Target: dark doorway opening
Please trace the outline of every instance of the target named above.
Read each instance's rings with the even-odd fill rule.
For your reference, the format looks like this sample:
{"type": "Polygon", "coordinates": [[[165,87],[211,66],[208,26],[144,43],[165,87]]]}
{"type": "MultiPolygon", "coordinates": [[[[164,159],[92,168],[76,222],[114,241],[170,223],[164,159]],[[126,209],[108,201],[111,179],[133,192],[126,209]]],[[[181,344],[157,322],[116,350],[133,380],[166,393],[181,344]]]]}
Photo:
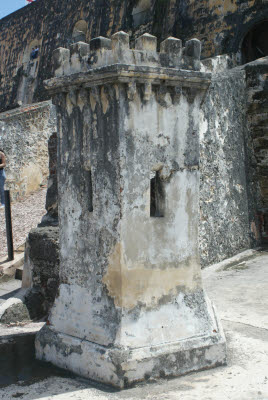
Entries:
{"type": "Polygon", "coordinates": [[[243,63],[247,63],[266,56],[268,55],[268,20],[260,22],[256,25],[248,32],[243,41],[241,51],[242,49],[242,57],[243,63]]]}

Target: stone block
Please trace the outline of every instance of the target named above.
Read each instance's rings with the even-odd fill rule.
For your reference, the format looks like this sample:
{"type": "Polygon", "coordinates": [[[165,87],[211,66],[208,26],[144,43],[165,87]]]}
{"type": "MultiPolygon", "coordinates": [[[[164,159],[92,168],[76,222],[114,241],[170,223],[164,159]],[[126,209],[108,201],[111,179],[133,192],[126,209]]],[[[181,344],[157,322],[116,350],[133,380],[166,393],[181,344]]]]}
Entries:
{"type": "Polygon", "coordinates": [[[27,295],[26,303],[31,315],[35,317],[41,318],[48,314],[53,304],[58,289],[59,281],[59,232],[58,227],[54,227],[42,227],[31,230],[27,239],[26,244],[24,269],[22,283],[22,288],[31,288],[30,292],[27,295]]]}
{"type": "Polygon", "coordinates": [[[171,37],[170,37],[160,43],[160,52],[169,54],[171,55],[180,57],[182,52],[182,41],[179,39],[171,37]]]}
{"type": "Polygon", "coordinates": [[[95,38],[90,41],[90,49],[91,51],[104,50],[111,50],[112,46],[112,40],[101,36],[96,38],[95,38]]]}
{"type": "Polygon", "coordinates": [[[53,51],[52,58],[55,76],[59,76],[61,75],[68,70],[69,66],[70,56],[70,50],[65,48],[58,48],[53,51]]]}
{"type": "Polygon", "coordinates": [[[129,50],[129,35],[126,33],[122,31],[118,32],[113,35],[112,36],[112,49],[115,50],[129,50]]]}
{"type": "Polygon", "coordinates": [[[135,50],[148,51],[152,52],[156,52],[157,48],[157,38],[154,36],[147,33],[144,34],[136,39],[135,46],[135,50]]]}
{"type": "Polygon", "coordinates": [[[197,60],[200,60],[201,50],[201,44],[200,40],[196,39],[192,39],[188,41],[187,41],[185,45],[185,55],[193,58],[197,60]]]}
{"type": "Polygon", "coordinates": [[[90,45],[84,42],[76,42],[70,46],[70,52],[71,58],[73,55],[77,55],[82,58],[82,57],[87,56],[90,50],[90,45]]]}

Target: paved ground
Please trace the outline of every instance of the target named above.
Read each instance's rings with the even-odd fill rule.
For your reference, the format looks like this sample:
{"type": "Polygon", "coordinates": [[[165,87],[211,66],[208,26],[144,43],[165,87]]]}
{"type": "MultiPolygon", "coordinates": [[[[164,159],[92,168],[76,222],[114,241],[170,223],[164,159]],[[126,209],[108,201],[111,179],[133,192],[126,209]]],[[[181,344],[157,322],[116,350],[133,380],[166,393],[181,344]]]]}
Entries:
{"type": "Polygon", "coordinates": [[[92,386],[88,382],[78,379],[65,378],[53,376],[47,379],[28,385],[12,385],[0,390],[0,400],[9,400],[17,398],[24,400],[40,399],[45,400],[119,400],[123,399],[132,400],[136,399],[157,400],[268,400],[268,306],[268,252],[259,252],[248,256],[244,261],[233,261],[228,264],[222,263],[207,269],[203,272],[205,286],[210,297],[216,304],[223,323],[228,345],[228,366],[201,372],[170,380],[163,380],[120,392],[114,392],[96,385],[92,386]]]}
{"type": "MultiPolygon", "coordinates": [[[[25,242],[26,238],[28,234],[31,229],[36,227],[39,222],[40,224],[42,216],[45,214],[45,207],[46,187],[27,196],[21,200],[13,203],[11,208],[13,233],[14,247],[15,249],[25,242]]],[[[7,255],[6,239],[5,222],[5,213],[4,209],[0,209],[0,258],[7,255]]]]}
{"type": "Polygon", "coordinates": [[[6,282],[0,282],[0,304],[2,303],[10,297],[11,297],[17,292],[20,287],[21,289],[21,285],[22,281],[13,279],[6,282]]]}

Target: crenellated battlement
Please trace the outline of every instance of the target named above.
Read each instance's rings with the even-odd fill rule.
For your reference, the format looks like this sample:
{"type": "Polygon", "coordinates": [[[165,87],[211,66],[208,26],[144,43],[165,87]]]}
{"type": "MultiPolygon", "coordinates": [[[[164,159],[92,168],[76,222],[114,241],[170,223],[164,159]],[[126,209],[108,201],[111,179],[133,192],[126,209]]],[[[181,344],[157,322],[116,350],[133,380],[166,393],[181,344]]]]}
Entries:
{"type": "Polygon", "coordinates": [[[184,48],[180,39],[169,37],[160,44],[160,52],[157,52],[157,38],[146,33],[136,39],[135,48],[130,49],[129,37],[127,33],[121,31],[116,33],[109,39],[101,36],[93,39],[89,43],[78,42],[70,46],[70,49],[58,48],[53,53],[54,78],[44,82],[46,87],[51,93],[81,88],[85,88],[118,82],[125,83],[129,85],[128,97],[130,101],[136,92],[136,86],[140,84],[144,87],[144,100],[146,101],[151,97],[152,85],[162,85],[176,88],[177,92],[181,92],[182,88],[190,89],[190,98],[195,98],[195,90],[206,90],[210,82],[211,74],[200,71],[200,64],[201,42],[195,38],[186,42],[184,48]]]}
{"type": "Polygon", "coordinates": [[[184,47],[182,47],[182,41],[176,38],[170,37],[163,41],[160,45],[160,52],[157,52],[157,38],[147,33],[137,38],[134,49],[130,49],[129,40],[129,35],[122,31],[113,34],[110,39],[101,36],[91,40],[89,44],[82,42],[78,42],[70,46],[70,49],[62,48],[56,49],[53,53],[54,76],[59,77],[65,75],[69,75],[80,72],[86,72],[92,69],[115,64],[124,64],[140,66],[168,68],[172,68],[196,71],[200,71],[200,64],[201,42],[196,39],[192,39],[186,42],[184,47]]]}

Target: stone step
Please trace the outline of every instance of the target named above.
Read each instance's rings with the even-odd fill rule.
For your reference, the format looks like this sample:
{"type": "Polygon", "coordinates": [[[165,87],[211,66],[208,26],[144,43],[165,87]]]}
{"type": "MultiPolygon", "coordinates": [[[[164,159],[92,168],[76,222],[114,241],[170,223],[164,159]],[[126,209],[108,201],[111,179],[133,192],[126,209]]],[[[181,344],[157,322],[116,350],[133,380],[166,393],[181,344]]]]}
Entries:
{"type": "Polygon", "coordinates": [[[68,372],[51,365],[50,363],[46,363],[36,360],[35,355],[35,338],[40,329],[44,326],[44,322],[31,323],[23,324],[4,325],[0,323],[0,391],[1,393],[1,388],[18,382],[23,385],[31,383],[31,382],[45,379],[51,376],[74,377],[74,375],[68,372]]]}
{"type": "Polygon", "coordinates": [[[23,324],[15,326],[9,326],[0,324],[0,387],[6,385],[14,383],[18,381],[30,379],[34,376],[37,367],[35,359],[35,347],[34,345],[36,333],[41,329],[44,323],[31,323],[27,324],[23,324]]]}
{"type": "Polygon", "coordinates": [[[16,269],[15,275],[15,279],[22,281],[23,271],[23,265],[21,266],[20,267],[16,269]]]}
{"type": "Polygon", "coordinates": [[[24,262],[24,252],[19,251],[14,253],[14,260],[10,261],[8,261],[7,257],[4,258],[0,260],[0,282],[4,281],[8,279],[11,279],[15,277],[16,271],[19,268],[23,266],[24,262]]]}

